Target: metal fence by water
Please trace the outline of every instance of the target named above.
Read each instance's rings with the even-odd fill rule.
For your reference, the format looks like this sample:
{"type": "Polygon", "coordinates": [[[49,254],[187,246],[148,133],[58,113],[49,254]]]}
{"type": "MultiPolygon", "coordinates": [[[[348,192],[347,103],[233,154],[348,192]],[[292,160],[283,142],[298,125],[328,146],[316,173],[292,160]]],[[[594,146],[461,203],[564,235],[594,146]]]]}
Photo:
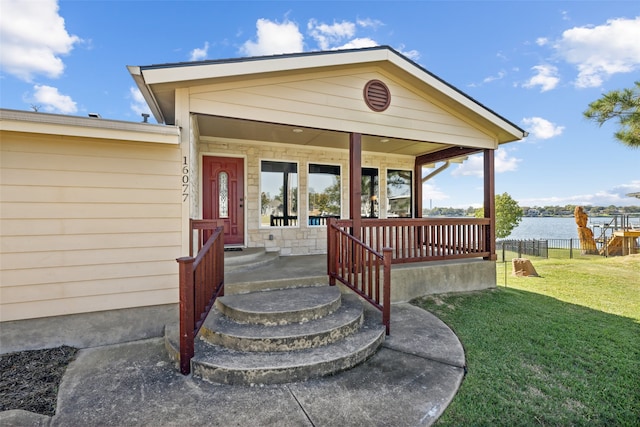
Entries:
{"type": "MultiPolygon", "coordinates": [[[[547,258],[573,258],[589,256],[609,256],[606,245],[602,243],[597,243],[597,248],[589,247],[581,247],[581,243],[579,239],[532,239],[528,240],[500,240],[496,242],[496,250],[499,262],[509,262],[514,258],[530,257],[547,258]]],[[[635,241],[635,253],[640,253],[640,245],[637,238],[635,241]]]]}

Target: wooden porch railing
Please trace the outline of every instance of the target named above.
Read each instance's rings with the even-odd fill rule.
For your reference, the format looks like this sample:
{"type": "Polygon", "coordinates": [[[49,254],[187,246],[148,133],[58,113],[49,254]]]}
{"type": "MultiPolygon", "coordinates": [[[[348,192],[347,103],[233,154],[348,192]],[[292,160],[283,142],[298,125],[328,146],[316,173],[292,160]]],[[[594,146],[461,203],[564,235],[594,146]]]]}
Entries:
{"type": "Polygon", "coordinates": [[[383,248],[382,253],[368,246],[337,225],[340,220],[329,219],[327,226],[328,248],[328,273],[331,286],[335,286],[337,280],[354,291],[382,312],[382,322],[385,326],[387,336],[390,332],[390,294],[391,248],[383,248]]]}
{"type": "Polygon", "coordinates": [[[180,369],[182,374],[187,375],[190,371],[190,362],[194,354],[194,339],[218,296],[224,296],[224,227],[208,228],[214,225],[205,221],[191,220],[191,237],[195,229],[199,230],[197,239],[201,242],[206,231],[213,232],[203,245],[198,244],[199,251],[195,258],[191,256],[193,245],[191,240],[189,257],[178,258],[180,287],[179,286],[180,308],[180,369]]]}
{"type": "MultiPolygon", "coordinates": [[[[298,216],[282,216],[270,215],[270,226],[298,226],[298,216]]],[[[327,218],[339,218],[339,216],[331,215],[319,216],[309,215],[308,220],[308,225],[327,225],[327,218]]]]}
{"type": "Polygon", "coordinates": [[[427,219],[360,219],[360,230],[353,230],[353,220],[328,220],[327,230],[328,252],[328,273],[331,286],[339,281],[360,295],[383,313],[383,319],[388,335],[390,328],[390,272],[391,264],[407,263],[467,258],[490,258],[491,252],[490,241],[486,238],[489,234],[490,220],[482,218],[431,218],[427,219]],[[382,302],[379,296],[382,289],[382,302]]]}
{"type": "Polygon", "coordinates": [[[289,215],[287,216],[282,216],[270,215],[270,226],[274,227],[275,226],[297,226],[298,224],[298,217],[289,215]]]}
{"type": "MultiPolygon", "coordinates": [[[[360,240],[375,251],[380,252],[383,247],[392,247],[392,264],[466,258],[489,257],[491,253],[487,238],[490,220],[482,218],[426,218],[422,219],[361,219],[360,240]]],[[[337,220],[333,224],[340,229],[351,233],[352,220],[337,220]]]]}
{"type": "Polygon", "coordinates": [[[194,236],[195,234],[197,245],[197,251],[200,251],[208,239],[215,231],[219,227],[224,227],[224,220],[214,219],[190,219],[190,231],[189,252],[189,256],[193,256],[194,242],[194,236]]]}

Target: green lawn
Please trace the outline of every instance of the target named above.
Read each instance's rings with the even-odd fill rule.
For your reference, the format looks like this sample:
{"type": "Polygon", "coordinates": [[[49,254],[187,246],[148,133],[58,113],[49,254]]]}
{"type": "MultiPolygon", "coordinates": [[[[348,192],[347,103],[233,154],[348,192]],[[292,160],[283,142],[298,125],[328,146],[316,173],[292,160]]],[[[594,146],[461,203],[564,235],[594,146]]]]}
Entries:
{"type": "Polygon", "coordinates": [[[465,348],[468,372],[456,397],[438,421],[437,426],[593,425],[610,426],[640,426],[640,255],[614,258],[588,257],[558,260],[533,260],[534,266],[541,277],[518,278],[510,275],[511,266],[507,263],[506,288],[504,264],[497,265],[498,289],[472,293],[433,296],[414,301],[418,305],[434,313],[455,331],[465,348]]]}

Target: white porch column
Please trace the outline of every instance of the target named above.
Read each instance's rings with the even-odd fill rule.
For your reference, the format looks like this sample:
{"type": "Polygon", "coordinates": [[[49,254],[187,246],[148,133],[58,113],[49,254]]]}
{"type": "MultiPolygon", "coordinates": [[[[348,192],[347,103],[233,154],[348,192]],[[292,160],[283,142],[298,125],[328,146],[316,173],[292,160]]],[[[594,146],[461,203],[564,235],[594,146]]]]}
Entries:
{"type": "Polygon", "coordinates": [[[188,89],[184,89],[175,90],[175,124],[180,128],[180,150],[181,154],[180,163],[180,174],[181,178],[180,187],[180,195],[182,203],[181,217],[182,253],[189,255],[190,228],[189,221],[192,214],[192,208],[194,201],[193,188],[198,184],[194,181],[193,172],[195,168],[192,159],[192,126],[189,108],[189,96],[188,89]]]}

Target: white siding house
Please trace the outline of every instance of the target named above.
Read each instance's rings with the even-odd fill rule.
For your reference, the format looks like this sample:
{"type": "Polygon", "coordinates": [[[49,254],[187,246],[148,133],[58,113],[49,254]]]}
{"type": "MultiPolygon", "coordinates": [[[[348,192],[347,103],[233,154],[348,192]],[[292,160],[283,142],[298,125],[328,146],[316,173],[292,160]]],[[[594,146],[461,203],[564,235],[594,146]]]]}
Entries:
{"type": "Polygon", "coordinates": [[[389,47],[128,67],[159,124],[133,123],[0,109],[0,231],[1,235],[0,310],[2,353],[18,347],[28,337],[45,340],[34,331],[45,324],[60,326],[59,339],[50,340],[50,344],[69,343],[80,346],[138,338],[159,333],[164,322],[174,317],[178,294],[176,258],[189,254],[189,220],[205,218],[225,220],[225,239],[234,246],[263,248],[285,255],[323,254],[327,251],[325,227],[314,221],[321,211],[312,195],[333,185],[332,208],[342,219],[373,215],[385,219],[390,208],[387,180],[400,175],[407,177],[403,215],[422,217],[422,165],[478,151],[485,154],[485,204],[492,215],[493,151],[501,144],[524,138],[524,131],[389,47]],[[367,189],[351,176],[355,155],[370,178],[367,189]],[[288,222],[284,225],[268,220],[275,211],[288,222]],[[354,138],[361,142],[361,150],[354,154],[354,138]]]}

